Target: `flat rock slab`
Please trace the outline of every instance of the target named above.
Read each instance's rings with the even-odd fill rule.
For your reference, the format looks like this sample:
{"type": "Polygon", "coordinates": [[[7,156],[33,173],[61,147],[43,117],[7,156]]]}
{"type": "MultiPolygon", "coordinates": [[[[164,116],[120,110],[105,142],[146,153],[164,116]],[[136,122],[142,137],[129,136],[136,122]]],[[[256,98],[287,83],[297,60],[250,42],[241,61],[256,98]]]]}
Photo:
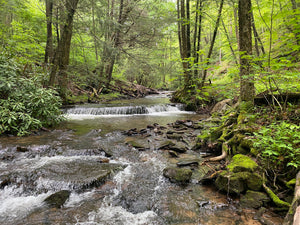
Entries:
{"type": "Polygon", "coordinates": [[[112,172],[122,170],[123,166],[119,164],[106,163],[102,163],[98,161],[79,160],[70,161],[66,162],[62,161],[53,162],[45,165],[39,169],[38,173],[41,173],[44,178],[52,181],[69,183],[72,188],[77,189],[86,188],[94,186],[100,186],[112,172]]]}

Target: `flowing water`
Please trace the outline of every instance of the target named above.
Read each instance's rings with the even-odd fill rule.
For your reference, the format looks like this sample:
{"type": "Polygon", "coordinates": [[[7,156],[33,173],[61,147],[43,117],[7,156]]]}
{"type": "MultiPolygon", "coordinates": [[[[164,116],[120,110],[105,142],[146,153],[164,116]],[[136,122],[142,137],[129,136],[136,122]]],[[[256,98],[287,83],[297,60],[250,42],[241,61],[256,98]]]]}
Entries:
{"type": "MultiPolygon", "coordinates": [[[[242,224],[261,224],[253,219],[255,211],[238,209],[234,201],[229,202],[225,195],[219,193],[211,187],[206,187],[192,181],[189,185],[184,187],[173,184],[162,176],[164,168],[171,163],[166,153],[155,148],[155,142],[158,137],[148,138],[150,149],[145,151],[140,151],[125,144],[128,139],[122,132],[133,128],[142,129],[151,124],[157,123],[164,126],[177,120],[189,119],[198,120],[203,117],[183,110],[182,106],[169,103],[168,97],[164,94],[136,100],[125,100],[108,104],[95,104],[75,106],[64,110],[69,120],[59,129],[27,137],[0,137],[0,224],[38,224],[119,225],[205,224],[209,225],[221,224],[225,225],[242,224]],[[69,190],[70,196],[61,208],[49,207],[44,200],[53,194],[62,190],[69,190]]],[[[188,151],[194,157],[202,157],[199,153],[188,151]]],[[[274,224],[280,224],[280,218],[270,217],[274,219],[274,224]]]]}

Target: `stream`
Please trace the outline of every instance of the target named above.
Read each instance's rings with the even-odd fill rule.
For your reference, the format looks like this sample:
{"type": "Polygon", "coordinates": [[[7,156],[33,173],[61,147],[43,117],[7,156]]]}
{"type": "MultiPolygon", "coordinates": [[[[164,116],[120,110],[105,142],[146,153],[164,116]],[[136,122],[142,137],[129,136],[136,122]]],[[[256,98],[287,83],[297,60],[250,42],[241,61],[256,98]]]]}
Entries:
{"type": "MultiPolygon", "coordinates": [[[[162,175],[164,168],[173,163],[167,152],[158,149],[160,137],[157,132],[145,128],[155,125],[166,126],[177,121],[202,121],[206,116],[184,111],[182,105],[170,103],[166,92],[141,99],[116,101],[105,104],[92,104],[80,105],[64,109],[67,119],[60,127],[49,132],[44,132],[26,137],[0,137],[0,224],[5,225],[33,224],[120,225],[158,225],[171,224],[236,225],[240,224],[257,225],[262,224],[254,219],[256,210],[238,208],[238,199],[230,199],[210,186],[201,185],[194,179],[186,186],[182,186],[172,183],[162,175]],[[52,207],[44,200],[62,190],[66,190],[69,195],[64,203],[58,207],[52,207]],[[130,145],[131,141],[136,141],[148,147],[142,151],[130,145]],[[128,135],[127,131],[134,128],[146,134],[140,135],[128,135]]],[[[194,135],[186,139],[188,150],[181,157],[197,159],[202,158],[202,153],[190,150],[198,133],[195,131],[194,135]]],[[[267,212],[267,217],[275,224],[281,224],[282,219],[267,212]]]]}

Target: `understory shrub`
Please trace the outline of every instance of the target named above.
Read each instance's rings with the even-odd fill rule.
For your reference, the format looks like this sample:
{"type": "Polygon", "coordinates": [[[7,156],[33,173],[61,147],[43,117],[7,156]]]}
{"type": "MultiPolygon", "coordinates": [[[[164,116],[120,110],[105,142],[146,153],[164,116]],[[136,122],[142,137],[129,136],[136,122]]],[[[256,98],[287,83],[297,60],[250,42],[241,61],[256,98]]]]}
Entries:
{"type": "Polygon", "coordinates": [[[299,136],[300,130],[300,126],[282,121],[279,123],[273,123],[267,126],[260,128],[259,132],[254,132],[255,135],[254,144],[253,146],[259,151],[263,160],[268,163],[270,169],[283,169],[289,167],[300,169],[300,141],[299,136]]]}
{"type": "Polygon", "coordinates": [[[19,68],[19,66],[14,60],[0,54],[0,134],[6,133],[21,136],[28,134],[30,131],[44,127],[49,127],[57,124],[63,120],[63,117],[60,110],[61,101],[54,90],[43,88],[41,84],[34,77],[28,78],[22,77],[19,68]]]}

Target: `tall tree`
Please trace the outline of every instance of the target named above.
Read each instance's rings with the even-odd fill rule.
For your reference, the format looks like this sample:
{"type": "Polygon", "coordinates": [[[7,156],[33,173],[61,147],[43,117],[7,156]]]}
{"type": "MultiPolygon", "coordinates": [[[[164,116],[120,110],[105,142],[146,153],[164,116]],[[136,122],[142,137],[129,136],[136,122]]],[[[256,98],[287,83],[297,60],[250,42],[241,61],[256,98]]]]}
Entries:
{"type": "Polygon", "coordinates": [[[45,0],[46,4],[46,10],[47,28],[47,39],[45,51],[45,57],[44,62],[47,63],[52,61],[53,53],[53,40],[52,29],[53,11],[53,0],[45,0]]]}
{"type": "Polygon", "coordinates": [[[252,75],[251,66],[252,44],[251,21],[251,0],[239,0],[238,5],[239,30],[239,40],[240,62],[240,101],[245,102],[250,103],[250,107],[253,104],[255,92],[254,83],[254,76],[252,75]]]}
{"type": "Polygon", "coordinates": [[[203,87],[207,76],[207,68],[210,64],[212,62],[210,62],[213,50],[213,49],[215,42],[218,30],[221,18],[223,6],[224,0],[221,0],[218,12],[218,15],[215,26],[212,39],[210,45],[210,46],[206,59],[207,61],[207,65],[205,70],[204,70],[202,79],[200,87],[201,88],[203,87]]]}
{"type": "Polygon", "coordinates": [[[56,49],[53,61],[53,65],[51,67],[49,86],[55,86],[56,77],[58,80],[59,88],[59,92],[61,96],[64,101],[66,100],[66,94],[68,83],[68,78],[67,69],[69,62],[70,48],[71,44],[73,24],[74,16],[79,0],[66,0],[65,5],[66,13],[65,18],[62,24],[62,33],[60,36],[59,42],[56,49]]]}
{"type": "Polygon", "coordinates": [[[192,76],[190,69],[189,57],[191,56],[191,50],[190,29],[190,4],[189,0],[177,0],[177,4],[178,26],[178,34],[180,49],[180,53],[183,67],[184,75],[184,90],[187,91],[191,88],[192,76]]]}

